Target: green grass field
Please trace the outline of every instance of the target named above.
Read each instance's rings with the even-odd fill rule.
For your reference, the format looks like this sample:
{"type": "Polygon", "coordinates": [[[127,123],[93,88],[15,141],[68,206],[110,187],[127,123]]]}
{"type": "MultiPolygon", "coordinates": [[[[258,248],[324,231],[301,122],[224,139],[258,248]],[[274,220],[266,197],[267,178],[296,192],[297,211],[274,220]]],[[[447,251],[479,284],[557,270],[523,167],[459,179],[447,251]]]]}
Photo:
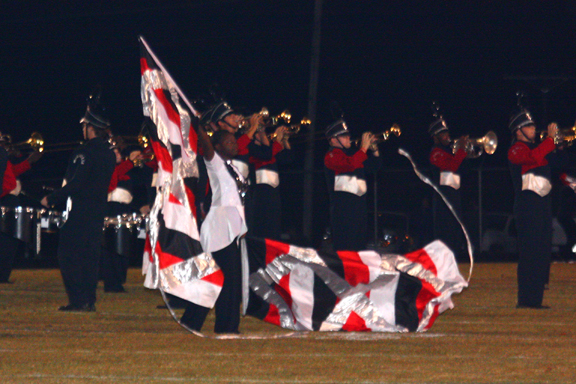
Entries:
{"type": "MultiPolygon", "coordinates": [[[[545,304],[552,307],[548,310],[516,309],[516,264],[485,263],[476,265],[469,289],[453,297],[456,307],[440,316],[430,331],[423,333],[400,334],[380,333],[300,333],[292,337],[256,340],[219,340],[196,337],[178,325],[166,310],[155,308],[163,303],[159,292],[144,289],[139,269],[130,269],[126,286],[128,294],[107,294],[99,287],[96,313],[61,313],[56,307],[68,303],[58,269],[30,269],[14,270],[11,277],[14,283],[0,285],[0,383],[331,383],[576,383],[576,264],[552,264],[550,289],[545,292],[545,304]]],[[[241,331],[243,335],[273,336],[288,335],[286,331],[252,318],[242,318],[241,331]]],[[[212,336],[213,316],[209,316],[204,331],[212,336]]],[[[463,276],[468,274],[468,265],[461,265],[463,276]]]]}

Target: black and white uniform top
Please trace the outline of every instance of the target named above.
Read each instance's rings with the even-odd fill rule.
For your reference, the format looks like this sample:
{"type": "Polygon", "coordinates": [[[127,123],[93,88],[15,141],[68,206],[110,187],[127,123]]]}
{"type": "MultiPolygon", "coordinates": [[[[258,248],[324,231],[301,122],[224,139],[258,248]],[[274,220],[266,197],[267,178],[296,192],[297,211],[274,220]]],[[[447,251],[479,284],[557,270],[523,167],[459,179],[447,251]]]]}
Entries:
{"type": "Polygon", "coordinates": [[[201,227],[200,238],[203,249],[208,252],[214,252],[223,249],[232,243],[237,237],[241,236],[247,232],[247,228],[243,203],[239,192],[238,181],[244,182],[245,181],[241,173],[231,162],[227,162],[221,158],[219,154],[215,152],[213,157],[210,161],[205,158],[205,162],[212,192],[212,203],[209,211],[201,227]],[[234,178],[231,172],[235,172],[234,178]]]}
{"type": "Polygon", "coordinates": [[[50,205],[54,205],[67,202],[68,222],[63,226],[69,226],[71,220],[81,222],[85,219],[102,217],[97,224],[101,227],[106,204],[108,187],[115,167],[115,156],[108,143],[100,138],[93,138],[74,152],[69,161],[62,188],[47,196],[47,200],[50,205]]]}

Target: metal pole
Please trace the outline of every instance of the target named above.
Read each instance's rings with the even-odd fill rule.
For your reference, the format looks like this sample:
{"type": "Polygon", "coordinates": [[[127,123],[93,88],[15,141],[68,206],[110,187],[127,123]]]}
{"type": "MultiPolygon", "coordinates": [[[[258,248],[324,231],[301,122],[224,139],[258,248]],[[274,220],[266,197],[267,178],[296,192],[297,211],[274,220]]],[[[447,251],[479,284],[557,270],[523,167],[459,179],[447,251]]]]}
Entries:
{"type": "Polygon", "coordinates": [[[313,202],[314,153],[314,146],[317,96],[321,32],[322,0],[316,0],[314,12],[314,24],[312,44],[312,53],[310,67],[310,80],[308,96],[308,115],[311,121],[310,128],[308,132],[305,153],[303,197],[303,235],[308,241],[312,240],[313,202]]]}
{"type": "Polygon", "coordinates": [[[478,221],[479,229],[479,251],[482,251],[483,239],[482,233],[483,227],[483,208],[482,203],[483,205],[482,194],[482,178],[483,166],[484,158],[482,158],[478,172],[478,205],[479,217],[478,221]]]}
{"type": "Polygon", "coordinates": [[[378,204],[377,197],[378,187],[377,172],[375,172],[374,177],[374,230],[374,245],[376,246],[378,242],[378,204]]]}

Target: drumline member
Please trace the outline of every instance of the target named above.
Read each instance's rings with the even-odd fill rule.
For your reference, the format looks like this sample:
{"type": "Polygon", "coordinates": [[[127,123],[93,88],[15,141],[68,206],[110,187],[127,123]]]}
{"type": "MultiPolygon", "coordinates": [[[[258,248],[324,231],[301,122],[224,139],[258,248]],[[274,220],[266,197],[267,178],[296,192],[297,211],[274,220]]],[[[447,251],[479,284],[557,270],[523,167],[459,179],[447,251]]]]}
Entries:
{"type": "MultiPolygon", "coordinates": [[[[238,144],[233,134],[227,130],[215,131],[211,141],[203,128],[199,127],[197,131],[199,144],[203,152],[213,194],[212,205],[201,228],[200,235],[201,244],[205,252],[211,252],[216,262],[220,267],[224,275],[224,281],[222,289],[215,305],[216,319],[214,333],[239,333],[241,290],[241,269],[240,252],[238,244],[239,238],[245,234],[247,229],[244,213],[243,199],[247,188],[247,182],[232,162],[238,152],[238,144]]],[[[199,332],[210,309],[193,303],[189,303],[180,322],[199,332]]]]}
{"type": "Polygon", "coordinates": [[[123,286],[126,280],[129,263],[136,250],[136,240],[131,236],[132,232],[136,237],[138,228],[134,226],[122,227],[131,217],[122,218],[122,215],[133,215],[139,213],[140,207],[147,204],[147,197],[142,197],[143,193],[136,193],[138,187],[143,187],[142,174],[143,169],[134,166],[143,160],[142,149],[136,145],[128,146],[121,150],[113,140],[113,149],[116,159],[116,165],[108,189],[108,196],[106,217],[112,220],[113,233],[108,232],[105,227],[101,264],[101,278],[104,282],[104,291],[115,293],[126,292],[123,286]],[[122,252],[118,253],[119,240],[122,252]]]}
{"type": "MultiPolygon", "coordinates": [[[[0,206],[5,207],[17,207],[21,205],[18,196],[20,194],[21,186],[18,176],[31,169],[31,165],[40,159],[43,154],[35,149],[25,160],[18,162],[13,161],[10,157],[7,149],[8,143],[5,136],[0,131],[0,174],[2,177],[2,190],[0,194],[0,206]]],[[[6,233],[0,232],[0,242],[2,245],[0,248],[0,283],[8,283],[9,279],[19,246],[24,243],[13,236],[13,233],[6,233]]]]}
{"type": "MultiPolygon", "coordinates": [[[[463,161],[467,156],[466,147],[468,139],[465,135],[460,138],[460,148],[453,155],[452,144],[449,130],[444,119],[440,117],[429,126],[428,131],[433,140],[434,144],[429,156],[429,160],[432,167],[433,180],[450,203],[458,215],[461,216],[461,196],[460,192],[461,182],[460,169],[463,161]]],[[[434,238],[441,240],[457,255],[463,250],[463,232],[457,220],[440,196],[433,194],[433,218],[434,238]]]]}
{"type": "Polygon", "coordinates": [[[282,206],[280,192],[278,187],[280,183],[278,171],[278,164],[285,164],[293,161],[293,154],[288,140],[287,127],[279,126],[273,135],[274,139],[271,144],[264,130],[255,134],[255,144],[258,146],[267,146],[271,148],[272,156],[269,160],[264,160],[255,155],[249,156],[249,162],[254,165],[255,173],[255,183],[252,187],[252,204],[251,208],[253,217],[250,228],[250,235],[280,241],[281,231],[282,206]]]}
{"type": "Polygon", "coordinates": [[[106,130],[110,124],[96,98],[91,97],[84,117],[80,120],[84,137],[88,141],[72,154],[65,176],[65,183],[62,188],[43,198],[41,202],[47,208],[67,201],[67,220],[60,230],[57,254],[64,285],[70,302],[58,309],[62,311],[95,312],[96,293],[102,236],[102,228],[106,206],[107,191],[115,165],[115,157],[106,138],[108,134],[106,130]]]}
{"type": "Polygon", "coordinates": [[[515,193],[514,208],[514,214],[517,232],[519,257],[517,272],[518,286],[517,308],[533,308],[537,309],[548,308],[542,305],[544,291],[548,278],[551,259],[552,235],[552,221],[550,192],[552,187],[551,178],[550,156],[556,148],[555,138],[558,129],[555,123],[549,124],[547,128],[548,137],[540,143],[536,143],[536,126],[528,110],[523,109],[513,115],[509,124],[509,128],[513,136],[513,141],[508,153],[509,166],[515,193]]]}
{"type": "Polygon", "coordinates": [[[325,133],[330,147],[324,158],[326,180],[330,197],[330,222],[333,246],[335,250],[347,250],[356,251],[365,249],[367,241],[367,206],[366,197],[367,187],[365,177],[367,172],[376,172],[381,165],[381,161],[378,149],[373,143],[375,139],[373,133],[365,132],[362,136],[359,149],[353,147],[350,138],[350,133],[344,120],[341,119],[328,126],[325,133]]]}

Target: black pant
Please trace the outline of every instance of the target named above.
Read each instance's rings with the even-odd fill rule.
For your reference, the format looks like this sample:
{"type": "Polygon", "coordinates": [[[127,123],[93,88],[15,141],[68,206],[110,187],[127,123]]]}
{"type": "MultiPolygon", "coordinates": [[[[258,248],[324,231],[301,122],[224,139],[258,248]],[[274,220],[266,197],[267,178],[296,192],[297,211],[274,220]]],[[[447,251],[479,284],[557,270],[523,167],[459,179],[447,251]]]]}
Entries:
{"type": "Polygon", "coordinates": [[[93,305],[96,301],[96,288],[97,288],[102,236],[102,229],[103,217],[98,217],[85,219],[79,213],[74,216],[71,215],[69,219],[60,231],[58,250],[58,259],[64,284],[69,300],[69,304],[78,306],[93,305]]]}
{"type": "Polygon", "coordinates": [[[21,241],[12,236],[12,235],[0,232],[0,282],[8,282],[9,277],[11,273],[18,249],[21,241]]]}
{"type": "Polygon", "coordinates": [[[367,214],[366,197],[344,192],[334,192],[331,196],[330,218],[332,241],[335,251],[344,250],[357,251],[366,249],[367,237],[367,214]]]}
{"type": "MultiPolygon", "coordinates": [[[[456,257],[463,251],[464,240],[462,228],[442,198],[438,194],[434,194],[433,201],[434,222],[433,226],[434,230],[434,238],[442,241],[453,251],[456,257]]],[[[440,186],[441,191],[450,203],[458,215],[462,220],[461,211],[461,200],[460,191],[448,186],[440,186]]]]}
{"type": "Polygon", "coordinates": [[[282,213],[281,204],[281,199],[279,190],[267,184],[258,184],[253,187],[253,224],[250,228],[250,235],[255,237],[266,238],[280,241],[281,229],[281,217],[282,213]]]}
{"type": "MultiPolygon", "coordinates": [[[[230,245],[223,249],[212,253],[214,259],[221,269],[224,275],[224,281],[222,289],[215,305],[215,312],[216,318],[214,330],[215,333],[238,333],[240,318],[241,290],[241,269],[240,250],[235,240],[230,245]]],[[[200,331],[207,315],[211,309],[189,302],[180,321],[192,329],[200,331]]]]}
{"type": "Polygon", "coordinates": [[[102,247],[101,260],[100,266],[101,276],[104,282],[104,290],[107,292],[117,292],[125,290],[122,285],[126,282],[128,264],[128,257],[119,254],[110,250],[105,247],[102,247]]]}
{"type": "Polygon", "coordinates": [[[552,233],[552,221],[550,195],[542,197],[531,191],[522,191],[515,201],[514,212],[517,231],[519,258],[517,271],[518,287],[518,304],[525,306],[540,306],[542,303],[545,285],[548,280],[551,257],[552,233]]]}

